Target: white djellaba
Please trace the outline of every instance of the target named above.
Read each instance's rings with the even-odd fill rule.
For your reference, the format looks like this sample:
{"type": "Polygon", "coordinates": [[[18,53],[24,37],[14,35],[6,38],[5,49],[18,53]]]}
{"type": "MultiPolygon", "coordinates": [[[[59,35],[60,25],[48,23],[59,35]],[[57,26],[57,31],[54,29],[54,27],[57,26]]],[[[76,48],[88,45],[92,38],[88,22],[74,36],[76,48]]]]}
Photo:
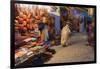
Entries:
{"type": "MultiPolygon", "coordinates": [[[[67,23],[63,28],[62,27],[61,34],[61,45],[63,46],[67,46],[69,44],[69,40],[71,32],[69,27],[67,23]]],[[[70,22],[66,22],[68,23],[70,22]]]]}

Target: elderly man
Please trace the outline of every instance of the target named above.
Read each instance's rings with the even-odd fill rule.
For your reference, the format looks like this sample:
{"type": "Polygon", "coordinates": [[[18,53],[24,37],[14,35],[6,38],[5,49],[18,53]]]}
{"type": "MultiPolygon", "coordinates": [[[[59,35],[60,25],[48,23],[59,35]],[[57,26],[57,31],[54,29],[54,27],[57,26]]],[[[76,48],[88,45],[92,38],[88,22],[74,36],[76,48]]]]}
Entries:
{"type": "Polygon", "coordinates": [[[61,45],[64,47],[68,45],[69,43],[70,34],[71,32],[68,24],[70,23],[68,20],[68,23],[67,21],[62,29],[61,34],[61,45]]]}

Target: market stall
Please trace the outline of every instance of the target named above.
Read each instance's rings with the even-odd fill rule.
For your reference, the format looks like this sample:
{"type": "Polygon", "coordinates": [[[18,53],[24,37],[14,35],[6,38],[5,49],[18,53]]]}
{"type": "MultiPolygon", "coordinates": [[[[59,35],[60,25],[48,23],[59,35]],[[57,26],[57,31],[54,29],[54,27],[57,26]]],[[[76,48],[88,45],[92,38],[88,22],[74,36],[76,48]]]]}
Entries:
{"type": "Polygon", "coordinates": [[[41,61],[42,65],[47,59],[51,58],[53,53],[55,53],[55,50],[51,49],[50,48],[51,44],[54,39],[55,38],[51,36],[55,33],[52,32],[54,31],[53,28],[55,24],[54,19],[50,18],[53,17],[55,18],[55,16],[51,16],[50,13],[49,14],[51,8],[47,6],[35,6],[29,5],[32,7],[28,8],[28,6],[20,5],[16,4],[15,6],[16,8],[16,12],[15,16],[16,14],[15,21],[15,66],[19,66],[24,63],[35,65],[36,64],[40,64],[41,61]],[[40,58],[41,56],[42,58],[42,59],[40,58]],[[47,9],[48,7],[48,11],[47,9]],[[52,31],[51,29],[52,27],[52,31]],[[37,59],[39,60],[36,60],[37,59]]]}

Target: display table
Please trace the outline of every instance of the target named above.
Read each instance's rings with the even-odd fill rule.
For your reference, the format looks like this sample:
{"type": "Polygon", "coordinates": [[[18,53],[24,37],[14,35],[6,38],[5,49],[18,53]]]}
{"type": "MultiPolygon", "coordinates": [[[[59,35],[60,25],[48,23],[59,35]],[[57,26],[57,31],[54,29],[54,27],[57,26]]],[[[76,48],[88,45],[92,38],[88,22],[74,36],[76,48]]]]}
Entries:
{"type": "MultiPolygon", "coordinates": [[[[34,56],[42,53],[45,52],[46,47],[45,46],[41,45],[41,43],[37,43],[37,38],[29,37],[24,39],[24,40],[21,40],[22,43],[24,42],[24,44],[23,45],[19,43],[19,44],[17,43],[18,44],[17,47],[18,45],[21,45],[19,46],[20,47],[15,50],[15,66],[19,65],[19,64],[23,63],[32,57],[34,57],[34,56]],[[40,44],[40,45],[39,44],[40,44]],[[22,46],[21,46],[22,45],[22,46]]],[[[16,46],[16,45],[15,46],[16,46]]]]}
{"type": "Polygon", "coordinates": [[[27,49],[27,51],[25,52],[20,50],[20,51],[15,54],[15,66],[19,65],[19,64],[23,63],[28,60],[28,59],[37,55],[45,52],[45,48],[47,47],[43,46],[38,46],[36,47],[35,47],[27,49]],[[20,55],[19,56],[19,54],[20,54],[20,55]]]}

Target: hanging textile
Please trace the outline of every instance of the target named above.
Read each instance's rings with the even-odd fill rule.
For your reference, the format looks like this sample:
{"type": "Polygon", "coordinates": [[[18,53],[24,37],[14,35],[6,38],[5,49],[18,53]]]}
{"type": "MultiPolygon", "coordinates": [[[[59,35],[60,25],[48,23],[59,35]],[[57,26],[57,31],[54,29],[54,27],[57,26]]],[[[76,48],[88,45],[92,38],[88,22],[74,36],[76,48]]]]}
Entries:
{"type": "Polygon", "coordinates": [[[55,14],[55,29],[56,35],[59,35],[60,33],[60,16],[56,16],[55,14]]]}
{"type": "Polygon", "coordinates": [[[43,30],[44,37],[44,41],[47,41],[49,38],[48,30],[48,26],[46,24],[43,30]]]}

